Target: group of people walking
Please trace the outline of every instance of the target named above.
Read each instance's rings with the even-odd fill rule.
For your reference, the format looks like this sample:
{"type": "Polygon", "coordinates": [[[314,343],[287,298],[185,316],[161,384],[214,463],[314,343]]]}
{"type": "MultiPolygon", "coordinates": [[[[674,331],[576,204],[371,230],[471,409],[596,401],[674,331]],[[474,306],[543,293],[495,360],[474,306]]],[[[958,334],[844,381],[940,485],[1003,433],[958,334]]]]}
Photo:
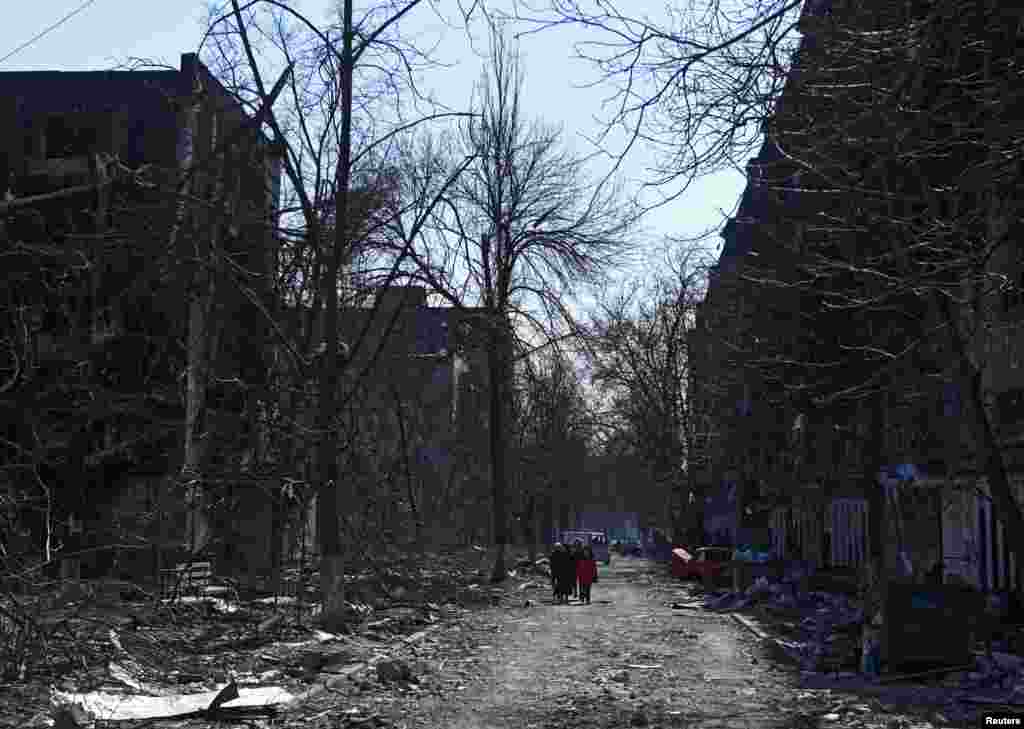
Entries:
{"type": "Polygon", "coordinates": [[[553,596],[556,603],[568,603],[571,596],[586,604],[591,603],[591,585],[598,581],[596,561],[591,547],[578,540],[570,547],[556,542],[550,557],[550,562],[553,596]]]}

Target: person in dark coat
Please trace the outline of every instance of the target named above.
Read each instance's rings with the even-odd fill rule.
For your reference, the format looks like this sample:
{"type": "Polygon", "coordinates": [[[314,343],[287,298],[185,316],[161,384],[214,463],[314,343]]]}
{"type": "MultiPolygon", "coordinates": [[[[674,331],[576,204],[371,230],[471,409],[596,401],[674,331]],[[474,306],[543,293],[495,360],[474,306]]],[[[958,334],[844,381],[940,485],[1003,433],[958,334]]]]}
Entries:
{"type": "Polygon", "coordinates": [[[591,600],[591,586],[597,579],[597,565],[591,546],[585,546],[581,556],[576,562],[576,572],[579,589],[579,593],[580,601],[586,604],[590,604],[591,600]]]}
{"type": "Polygon", "coordinates": [[[573,558],[571,549],[563,548],[558,569],[558,583],[559,601],[567,603],[572,592],[575,581],[575,561],[573,558]]]}
{"type": "Polygon", "coordinates": [[[572,596],[575,598],[579,597],[579,584],[576,575],[576,562],[583,558],[583,544],[581,540],[576,540],[573,545],[570,553],[571,557],[571,574],[572,596]]]}
{"type": "Polygon", "coordinates": [[[562,576],[565,570],[565,564],[567,557],[564,546],[560,543],[555,543],[550,554],[549,563],[554,602],[561,602],[562,576]]]}

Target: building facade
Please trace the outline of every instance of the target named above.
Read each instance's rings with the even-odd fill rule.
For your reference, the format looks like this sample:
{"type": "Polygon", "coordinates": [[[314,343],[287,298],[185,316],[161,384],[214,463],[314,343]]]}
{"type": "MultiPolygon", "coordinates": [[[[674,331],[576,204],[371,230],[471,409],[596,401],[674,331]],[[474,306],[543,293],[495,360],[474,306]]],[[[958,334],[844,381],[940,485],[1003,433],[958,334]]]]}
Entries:
{"type": "MultiPolygon", "coordinates": [[[[908,22],[910,7],[818,3],[804,7],[802,46],[773,118],[766,121],[766,144],[750,168],[748,184],[734,219],[723,230],[724,245],[701,312],[693,353],[696,372],[690,391],[708,441],[699,477],[707,505],[717,512],[705,519],[706,529],[727,522],[734,532],[747,507],[725,508],[745,463],[767,483],[756,491],[772,500],[772,549],[781,557],[807,560],[823,567],[860,567],[867,557],[872,533],[869,501],[876,499],[883,513],[882,534],[889,571],[916,579],[962,581],[988,591],[1016,588],[1018,563],[989,492],[981,449],[968,426],[969,406],[958,384],[958,355],[924,289],[957,291],[957,285],[938,276],[920,281],[918,291],[840,273],[837,261],[859,262],[864,268],[891,264],[904,242],[913,249],[912,221],[949,215],[947,208],[921,209],[874,202],[861,210],[851,207],[856,197],[836,194],[839,180],[898,189],[916,179],[894,161],[886,166],[877,161],[901,153],[884,134],[868,134],[867,129],[886,129],[878,105],[864,104],[854,91],[828,94],[828,83],[874,81],[879,69],[836,63],[825,43],[852,43],[908,22]],[[777,286],[757,286],[758,281],[799,282],[799,293],[787,299],[777,286]],[[849,304],[855,297],[884,303],[876,307],[849,304]],[[887,360],[872,357],[872,350],[902,353],[887,360]],[[777,423],[758,415],[759,407],[778,413],[777,423]],[[758,339],[782,344],[757,352],[758,339]],[[757,425],[744,432],[739,411],[757,425]],[[843,136],[864,146],[843,149],[843,136]],[[807,170],[793,164],[794,158],[810,163],[807,170]],[[778,317],[766,317],[763,309],[777,309],[778,317]],[[816,369],[786,365],[815,362],[816,369]],[[764,456],[766,438],[775,456],[764,456]],[[829,360],[844,364],[828,370],[829,360]]],[[[985,296],[965,327],[970,356],[981,372],[987,411],[1020,506],[1022,500],[1021,411],[1021,264],[1018,239],[1019,216],[1009,215],[962,234],[993,242],[985,277],[999,283],[1000,294],[985,296]]],[[[984,30],[977,45],[995,58],[1008,52],[995,29],[984,30]]],[[[941,182],[957,174],[939,154],[922,172],[941,182]]],[[[1019,180],[1008,173],[999,186],[1016,190],[1019,180]]],[[[962,295],[970,297],[979,278],[963,286],[962,295]]],[[[927,137],[942,147],[939,125],[927,137]]],[[[917,17],[913,27],[940,29],[917,17]]],[[[934,82],[920,69],[922,90],[934,82]]],[[[921,228],[921,236],[935,236],[935,229],[921,228]]]]}
{"type": "MultiPolygon", "coordinates": [[[[182,465],[187,396],[182,387],[201,343],[205,405],[195,426],[209,430],[230,429],[239,438],[211,445],[202,462],[209,485],[227,503],[239,503],[261,489],[235,476],[251,458],[255,397],[266,379],[268,323],[259,311],[270,307],[276,270],[275,226],[281,177],[278,155],[241,106],[193,54],[183,54],[179,70],[0,73],[0,211],[3,221],[0,239],[19,269],[8,269],[4,298],[4,339],[19,343],[23,377],[2,395],[8,441],[23,447],[35,435],[45,446],[39,476],[55,494],[54,532],[67,553],[84,548],[83,571],[150,574],[159,568],[161,549],[173,552],[183,533],[182,497],[169,484],[182,465]],[[107,544],[131,544],[136,539],[154,549],[104,550],[107,544]]],[[[223,536],[259,522],[233,517],[226,509],[213,527],[223,536]]],[[[259,555],[224,554],[227,559],[259,561],[259,555]]],[[[9,482],[6,487],[25,495],[34,491],[9,482]]],[[[14,445],[3,458],[18,463],[14,445]]],[[[24,503],[29,512],[38,511],[32,496],[24,503]]]]}

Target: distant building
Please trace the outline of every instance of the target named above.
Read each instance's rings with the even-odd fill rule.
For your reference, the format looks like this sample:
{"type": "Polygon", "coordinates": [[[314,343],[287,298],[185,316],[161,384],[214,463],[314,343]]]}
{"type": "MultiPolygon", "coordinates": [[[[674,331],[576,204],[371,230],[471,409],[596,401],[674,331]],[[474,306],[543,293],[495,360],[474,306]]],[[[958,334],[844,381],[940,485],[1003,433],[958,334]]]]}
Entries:
{"type": "MultiPolygon", "coordinates": [[[[361,458],[391,472],[388,482],[394,498],[378,515],[385,522],[364,527],[389,531],[412,528],[413,518],[439,542],[457,543],[476,525],[451,523],[453,517],[463,515],[465,493],[489,498],[488,383],[485,309],[475,307],[428,306],[426,288],[396,286],[377,290],[366,305],[343,307],[338,318],[344,373],[340,387],[348,425],[359,438],[372,438],[372,445],[361,458]]],[[[309,502],[306,523],[307,548],[315,545],[315,502],[309,502]]],[[[312,481],[312,451],[307,451],[304,468],[312,481]]],[[[319,326],[312,339],[320,341],[319,326]]],[[[378,477],[372,466],[367,475],[378,477]]]]}

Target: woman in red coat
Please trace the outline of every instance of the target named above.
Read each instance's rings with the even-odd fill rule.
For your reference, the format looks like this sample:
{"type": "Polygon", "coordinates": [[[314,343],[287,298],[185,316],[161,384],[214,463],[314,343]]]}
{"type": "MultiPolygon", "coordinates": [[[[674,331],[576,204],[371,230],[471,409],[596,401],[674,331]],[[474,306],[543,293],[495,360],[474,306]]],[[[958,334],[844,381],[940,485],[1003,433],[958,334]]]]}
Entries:
{"type": "Polygon", "coordinates": [[[593,583],[597,581],[597,567],[592,548],[588,545],[584,549],[583,553],[580,558],[576,560],[576,574],[580,593],[579,595],[580,601],[586,604],[590,604],[591,600],[591,587],[593,583]]]}

